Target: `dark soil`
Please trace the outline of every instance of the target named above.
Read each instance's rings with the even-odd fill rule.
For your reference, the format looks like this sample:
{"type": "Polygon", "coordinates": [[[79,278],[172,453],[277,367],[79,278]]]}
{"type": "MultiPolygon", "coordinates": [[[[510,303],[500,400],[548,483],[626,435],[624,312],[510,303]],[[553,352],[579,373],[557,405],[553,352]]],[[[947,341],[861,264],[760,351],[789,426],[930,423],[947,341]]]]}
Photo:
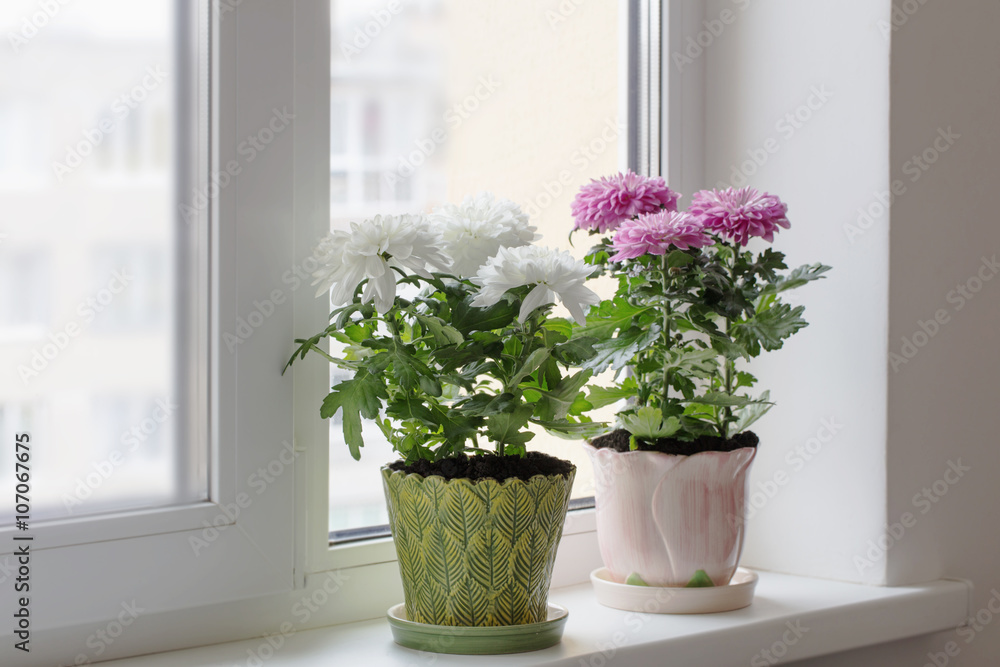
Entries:
{"type": "MultiPolygon", "coordinates": [[[[758,436],[749,430],[726,440],[717,436],[702,436],[693,441],[683,441],[672,438],[664,438],[651,443],[639,441],[638,446],[639,451],[656,451],[668,454],[683,455],[691,455],[708,451],[728,452],[747,447],[757,448],[759,440],[758,436]]],[[[622,428],[594,439],[590,443],[597,448],[611,448],[619,452],[630,452],[630,433],[622,428]]]]}
{"type": "Polygon", "coordinates": [[[490,454],[470,457],[463,455],[434,462],[423,460],[408,465],[400,459],[388,465],[391,470],[418,474],[425,477],[435,475],[443,477],[447,480],[458,478],[466,478],[472,480],[491,478],[499,482],[512,478],[528,481],[532,477],[538,475],[562,475],[567,478],[574,467],[570,462],[538,452],[529,452],[525,457],[513,456],[501,456],[490,454]]]}

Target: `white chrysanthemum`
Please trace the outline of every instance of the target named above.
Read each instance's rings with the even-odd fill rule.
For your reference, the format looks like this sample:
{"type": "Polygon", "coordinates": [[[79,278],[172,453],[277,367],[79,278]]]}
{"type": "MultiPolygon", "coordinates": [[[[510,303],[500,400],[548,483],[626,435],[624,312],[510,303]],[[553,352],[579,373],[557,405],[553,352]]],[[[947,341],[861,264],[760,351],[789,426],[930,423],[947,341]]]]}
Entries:
{"type": "Polygon", "coordinates": [[[396,294],[396,268],[429,277],[428,266],[447,270],[449,261],[439,248],[441,236],[432,231],[422,215],[399,215],[395,216],[377,216],[362,223],[351,223],[351,232],[334,232],[319,243],[317,253],[326,253],[329,259],[314,275],[314,284],[321,283],[319,294],[331,289],[331,302],[338,306],[350,303],[359,284],[367,279],[361,298],[362,304],[374,301],[376,310],[384,314],[393,304],[396,294]]]}
{"type": "Polygon", "coordinates": [[[522,322],[538,307],[556,302],[556,296],[570,312],[574,319],[581,324],[585,324],[585,307],[600,303],[600,297],[583,284],[594,269],[567,252],[545,247],[524,246],[515,248],[503,248],[480,269],[473,282],[482,287],[471,304],[478,307],[488,307],[497,303],[508,290],[522,286],[534,286],[523,301],[518,320],[522,322]]]}
{"type": "Polygon", "coordinates": [[[336,280],[336,276],[342,265],[344,247],[350,238],[349,234],[343,231],[333,231],[320,240],[314,249],[312,257],[319,263],[320,268],[313,272],[313,285],[320,285],[316,293],[317,297],[330,291],[336,280]]]}
{"type": "Polygon", "coordinates": [[[497,197],[487,191],[474,196],[467,196],[460,205],[444,204],[430,214],[429,219],[442,234],[445,253],[452,258],[451,272],[458,277],[466,278],[474,276],[483,265],[503,247],[519,247],[527,245],[538,238],[535,227],[530,225],[527,216],[515,202],[497,197]]]}

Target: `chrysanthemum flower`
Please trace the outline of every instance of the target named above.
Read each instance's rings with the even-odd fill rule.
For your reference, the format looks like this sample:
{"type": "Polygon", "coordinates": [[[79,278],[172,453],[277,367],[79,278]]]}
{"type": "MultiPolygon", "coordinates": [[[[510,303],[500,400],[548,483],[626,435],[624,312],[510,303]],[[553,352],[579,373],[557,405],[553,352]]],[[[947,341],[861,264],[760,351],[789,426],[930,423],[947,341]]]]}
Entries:
{"type": "Polygon", "coordinates": [[[616,262],[639,257],[646,254],[657,255],[665,255],[671,247],[684,250],[712,245],[714,241],[705,233],[700,221],[685,212],[660,211],[662,212],[642,215],[636,219],[624,221],[616,232],[611,244],[616,253],[609,259],[616,262]]]}
{"type": "Polygon", "coordinates": [[[349,304],[353,299],[355,291],[362,281],[367,280],[361,299],[362,304],[374,301],[377,312],[384,314],[392,307],[396,294],[396,268],[429,277],[428,266],[440,269],[447,269],[450,263],[439,248],[440,236],[432,231],[423,216],[413,215],[377,216],[360,224],[352,222],[350,232],[335,232],[320,242],[317,253],[325,251],[329,259],[313,274],[320,286],[318,294],[331,290],[331,302],[337,306],[349,304]]]}
{"type": "Polygon", "coordinates": [[[729,188],[722,190],[701,191],[696,194],[688,211],[702,222],[706,230],[714,232],[743,246],[747,245],[749,237],[760,237],[769,242],[773,242],[773,235],[780,228],[790,228],[790,223],[786,217],[787,206],[777,197],[749,187],[739,189],[729,188]]]}
{"type": "Polygon", "coordinates": [[[582,229],[604,233],[615,230],[621,223],[640,214],[656,212],[661,210],[676,211],[679,194],[669,189],[662,177],[646,177],[628,171],[593,181],[583,186],[570,207],[575,221],[574,229],[582,229]]]}
{"type": "Polygon", "coordinates": [[[473,282],[482,287],[471,304],[478,307],[488,307],[497,303],[508,290],[523,286],[534,286],[523,301],[518,320],[523,323],[536,308],[556,302],[557,297],[570,312],[574,319],[581,324],[585,324],[585,307],[599,303],[601,298],[583,284],[594,269],[567,252],[545,247],[524,246],[515,248],[503,248],[480,269],[473,282]]]}
{"type": "Polygon", "coordinates": [[[445,253],[452,258],[451,273],[462,278],[473,277],[487,260],[497,254],[501,247],[518,247],[526,245],[537,239],[536,228],[530,225],[527,216],[515,202],[501,198],[495,198],[493,194],[485,192],[474,196],[467,196],[460,205],[444,204],[430,214],[429,220],[442,234],[445,253]]]}

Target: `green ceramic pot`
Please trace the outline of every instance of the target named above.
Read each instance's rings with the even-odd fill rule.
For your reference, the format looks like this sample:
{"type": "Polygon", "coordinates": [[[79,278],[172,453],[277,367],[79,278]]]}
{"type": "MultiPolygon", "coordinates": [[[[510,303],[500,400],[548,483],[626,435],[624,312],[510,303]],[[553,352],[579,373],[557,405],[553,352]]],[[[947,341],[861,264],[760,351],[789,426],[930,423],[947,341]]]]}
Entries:
{"type": "Polygon", "coordinates": [[[576,468],[568,475],[534,476],[527,482],[513,478],[498,484],[493,478],[474,481],[404,473],[381,468],[389,516],[403,584],[407,619],[420,623],[453,626],[503,626],[542,622],[547,617],[547,599],[554,560],[562,531],[576,468]]]}

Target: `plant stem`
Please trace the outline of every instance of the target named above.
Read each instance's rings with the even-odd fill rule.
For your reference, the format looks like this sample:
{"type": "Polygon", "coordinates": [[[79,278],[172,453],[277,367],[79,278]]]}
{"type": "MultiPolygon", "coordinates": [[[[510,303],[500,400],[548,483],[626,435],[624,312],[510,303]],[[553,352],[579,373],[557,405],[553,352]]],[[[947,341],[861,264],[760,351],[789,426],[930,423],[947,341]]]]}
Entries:
{"type": "MultiPolygon", "coordinates": [[[[733,386],[735,367],[735,362],[726,355],[724,378],[726,395],[732,396],[734,391],[733,386]]],[[[727,263],[727,267],[733,289],[736,289],[736,275],[735,268],[737,257],[739,250],[739,245],[735,244],[732,248],[733,253],[732,261],[727,263]]],[[[733,420],[732,409],[728,406],[723,409],[723,422],[720,426],[721,436],[726,439],[729,425],[733,420]]],[[[728,340],[731,338],[731,320],[727,315],[725,318],[725,332],[728,340]]]]}
{"type": "Polygon", "coordinates": [[[672,346],[671,333],[671,306],[668,294],[669,281],[667,263],[667,257],[665,253],[661,258],[661,273],[663,292],[663,321],[661,334],[663,338],[663,360],[662,380],[663,386],[661,400],[661,410],[665,410],[668,406],[670,377],[668,362],[668,355],[672,346]]]}

